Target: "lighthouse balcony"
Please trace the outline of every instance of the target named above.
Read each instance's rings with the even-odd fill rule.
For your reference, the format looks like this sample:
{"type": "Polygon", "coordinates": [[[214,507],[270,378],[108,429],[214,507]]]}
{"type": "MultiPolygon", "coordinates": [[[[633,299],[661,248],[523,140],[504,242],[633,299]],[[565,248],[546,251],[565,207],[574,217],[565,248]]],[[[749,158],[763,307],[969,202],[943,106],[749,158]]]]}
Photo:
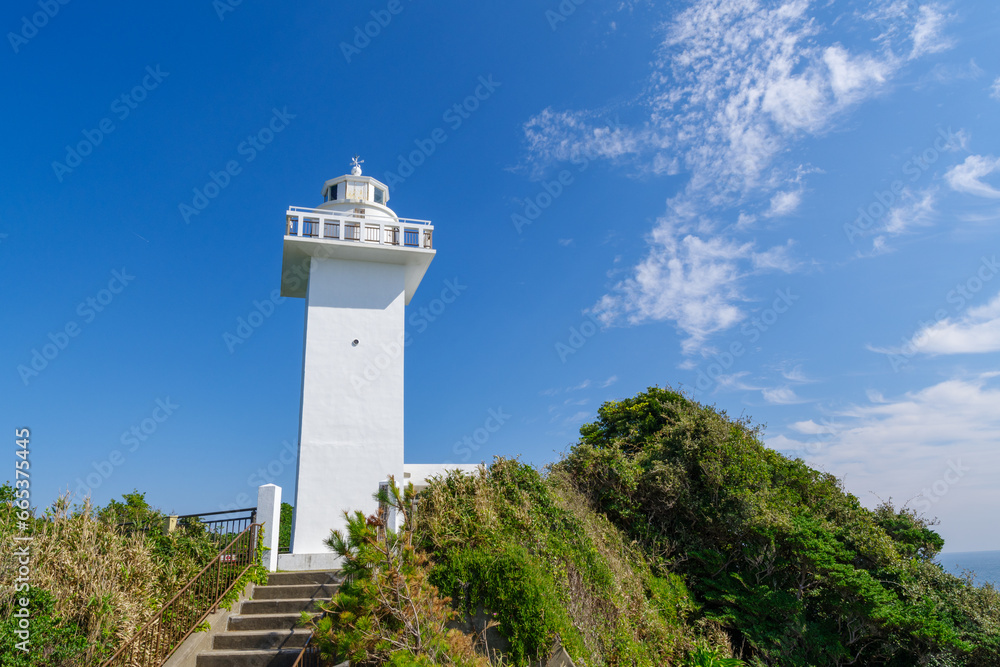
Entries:
{"type": "Polygon", "coordinates": [[[433,243],[433,225],[428,221],[399,218],[381,211],[375,211],[373,207],[342,210],[290,207],[286,213],[283,248],[281,295],[298,298],[306,298],[311,268],[317,261],[343,261],[376,263],[405,266],[405,299],[408,304],[436,253],[433,243]]]}
{"type": "Polygon", "coordinates": [[[433,249],[433,226],[430,221],[399,218],[367,212],[362,209],[348,212],[297,207],[290,207],[286,214],[285,236],[306,239],[316,239],[351,244],[373,244],[406,248],[433,249]]]}

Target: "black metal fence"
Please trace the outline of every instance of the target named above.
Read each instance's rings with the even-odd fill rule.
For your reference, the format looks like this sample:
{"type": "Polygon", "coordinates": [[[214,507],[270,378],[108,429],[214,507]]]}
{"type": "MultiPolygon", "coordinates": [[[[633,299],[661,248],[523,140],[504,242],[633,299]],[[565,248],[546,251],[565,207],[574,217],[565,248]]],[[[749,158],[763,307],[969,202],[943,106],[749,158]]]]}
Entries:
{"type": "Polygon", "coordinates": [[[176,516],[177,527],[186,527],[203,526],[207,533],[220,543],[227,543],[235,536],[241,533],[248,527],[256,522],[256,508],[247,508],[236,510],[184,515],[176,516]],[[214,517],[207,520],[206,517],[214,517]]]}
{"type": "Polygon", "coordinates": [[[256,508],[245,508],[243,509],[184,515],[173,515],[155,518],[140,522],[125,522],[117,524],[119,531],[129,535],[140,533],[160,532],[167,534],[179,529],[200,529],[205,531],[211,539],[222,545],[226,544],[252,524],[256,523],[256,508]]]}

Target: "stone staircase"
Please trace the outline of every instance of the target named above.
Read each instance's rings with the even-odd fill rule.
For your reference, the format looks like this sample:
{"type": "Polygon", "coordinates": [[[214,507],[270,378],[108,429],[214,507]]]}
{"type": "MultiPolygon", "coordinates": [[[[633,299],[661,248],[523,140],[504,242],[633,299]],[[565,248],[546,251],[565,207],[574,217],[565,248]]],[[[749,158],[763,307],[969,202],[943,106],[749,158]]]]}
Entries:
{"type": "Polygon", "coordinates": [[[337,591],[341,578],[338,572],[275,572],[269,575],[267,585],[255,587],[252,598],[241,603],[239,611],[229,617],[227,630],[214,635],[212,649],[197,654],[196,667],[292,667],[300,652],[309,639],[310,631],[298,626],[302,611],[314,611],[316,601],[329,601],[337,591]]]}

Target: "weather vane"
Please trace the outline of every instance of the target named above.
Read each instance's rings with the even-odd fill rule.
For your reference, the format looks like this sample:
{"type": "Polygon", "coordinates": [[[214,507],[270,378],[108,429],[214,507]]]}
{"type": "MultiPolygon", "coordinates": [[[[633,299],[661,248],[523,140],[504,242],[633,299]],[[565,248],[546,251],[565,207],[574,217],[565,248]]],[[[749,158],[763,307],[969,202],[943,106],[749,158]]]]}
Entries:
{"type": "Polygon", "coordinates": [[[359,176],[363,173],[360,165],[365,161],[361,160],[359,155],[355,155],[352,159],[352,168],[351,173],[355,176],[359,176]]]}

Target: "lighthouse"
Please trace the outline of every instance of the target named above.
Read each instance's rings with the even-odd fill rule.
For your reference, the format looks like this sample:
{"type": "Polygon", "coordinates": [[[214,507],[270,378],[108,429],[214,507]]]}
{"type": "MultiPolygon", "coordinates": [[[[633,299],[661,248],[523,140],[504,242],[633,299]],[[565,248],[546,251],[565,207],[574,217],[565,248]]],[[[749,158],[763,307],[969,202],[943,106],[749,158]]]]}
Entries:
{"type": "Polygon", "coordinates": [[[335,555],[323,543],[333,529],[344,529],[344,511],[362,510],[367,515],[378,510],[373,495],[391,474],[398,482],[419,481],[450,466],[415,466],[421,479],[413,479],[404,466],[404,353],[405,306],[410,303],[437,251],[434,248],[434,226],[429,221],[399,218],[389,206],[389,191],[384,183],[362,174],[361,162],[356,156],[350,173],[328,180],[322,186],[323,202],[314,208],[290,207],[285,214],[281,295],[306,299],[294,526],[290,553],[279,556],[278,568],[290,570],[321,569],[337,565],[335,555]]]}

